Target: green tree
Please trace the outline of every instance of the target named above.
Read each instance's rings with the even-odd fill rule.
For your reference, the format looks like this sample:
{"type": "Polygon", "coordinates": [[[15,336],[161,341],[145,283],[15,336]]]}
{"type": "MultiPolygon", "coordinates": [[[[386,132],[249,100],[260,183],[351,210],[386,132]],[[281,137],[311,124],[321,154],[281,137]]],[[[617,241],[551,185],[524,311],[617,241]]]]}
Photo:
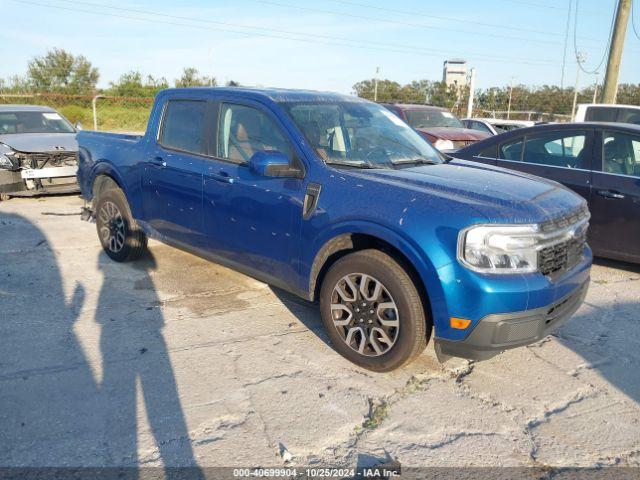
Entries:
{"type": "Polygon", "coordinates": [[[107,92],[109,95],[131,97],[154,97],[159,91],[168,87],[168,82],[164,77],[156,78],[150,75],[143,80],[142,74],[137,71],[130,71],[120,76],[117,82],[110,82],[110,87],[107,92]]]}
{"type": "Polygon", "coordinates": [[[217,84],[215,77],[200,76],[199,72],[196,68],[192,67],[185,67],[182,74],[181,78],[175,80],[175,87],[187,87],[210,86],[216,86],[217,84]]]}
{"type": "Polygon", "coordinates": [[[27,80],[34,90],[40,91],[82,94],[92,93],[95,89],[99,76],[98,70],[82,55],[76,56],[62,49],[53,48],[43,56],[33,58],[28,65],[27,80]]]}

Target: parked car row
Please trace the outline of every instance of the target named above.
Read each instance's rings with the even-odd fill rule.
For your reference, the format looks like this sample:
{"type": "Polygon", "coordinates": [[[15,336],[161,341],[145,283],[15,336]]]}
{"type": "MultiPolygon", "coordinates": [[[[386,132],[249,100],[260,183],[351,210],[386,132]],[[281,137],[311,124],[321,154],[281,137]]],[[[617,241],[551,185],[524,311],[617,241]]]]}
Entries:
{"type": "MultiPolygon", "coordinates": [[[[157,96],[145,136],[79,131],[53,110],[28,108],[0,111],[2,173],[21,191],[53,192],[61,179],[76,179],[89,206],[84,216],[95,218],[98,236],[106,254],[115,261],[131,261],[143,255],[150,237],[224,264],[319,304],[322,320],[337,351],[358,365],[377,371],[392,370],[412,360],[424,349],[433,332],[437,357],[489,358],[504,350],[536,342],[565,322],[582,303],[588,286],[592,252],[586,237],[598,255],[640,262],[638,207],[640,203],[640,126],[590,122],[528,126],[518,122],[502,123],[507,131],[496,135],[467,128],[448,110],[432,106],[376,103],[341,95],[289,90],[230,88],[167,89],[157,96]],[[456,149],[454,157],[439,152],[456,149]]],[[[497,132],[500,125],[486,121],[497,132]]]]}

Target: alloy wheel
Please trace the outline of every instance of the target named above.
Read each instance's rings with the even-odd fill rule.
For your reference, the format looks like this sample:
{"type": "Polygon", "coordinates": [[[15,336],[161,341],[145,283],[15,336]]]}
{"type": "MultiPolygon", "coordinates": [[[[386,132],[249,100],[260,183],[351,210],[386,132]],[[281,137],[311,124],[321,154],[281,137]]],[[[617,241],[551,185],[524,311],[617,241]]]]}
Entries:
{"type": "Polygon", "coordinates": [[[398,337],[400,326],[398,309],[388,289],[377,279],[369,275],[361,273],[352,273],[341,278],[334,287],[331,298],[331,314],[334,325],[344,342],[352,349],[362,355],[375,357],[387,353],[394,345],[398,337]]]}
{"type": "Polygon", "coordinates": [[[125,225],[124,220],[120,211],[116,204],[110,201],[107,201],[102,204],[99,214],[100,224],[100,235],[104,243],[110,251],[117,253],[121,251],[124,246],[125,240],[125,225]]]}

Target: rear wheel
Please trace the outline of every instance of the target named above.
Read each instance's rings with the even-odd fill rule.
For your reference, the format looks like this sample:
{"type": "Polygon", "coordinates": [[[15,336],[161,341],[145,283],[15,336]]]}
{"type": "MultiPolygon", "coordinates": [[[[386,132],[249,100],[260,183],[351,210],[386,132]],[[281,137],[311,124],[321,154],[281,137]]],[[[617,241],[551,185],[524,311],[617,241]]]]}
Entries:
{"type": "Polygon", "coordinates": [[[378,250],[363,250],[345,256],[336,262],[328,271],[321,286],[320,301],[321,315],[326,329],[336,350],[352,362],[364,368],[380,372],[393,370],[411,361],[424,350],[431,332],[431,321],[426,317],[421,297],[410,276],[404,268],[390,256],[378,250]]]}
{"type": "Polygon", "coordinates": [[[115,261],[122,262],[135,260],[139,258],[145,253],[147,246],[147,238],[132,216],[125,196],[121,189],[112,187],[101,192],[96,203],[96,223],[98,235],[102,246],[107,255],[115,261]]]}

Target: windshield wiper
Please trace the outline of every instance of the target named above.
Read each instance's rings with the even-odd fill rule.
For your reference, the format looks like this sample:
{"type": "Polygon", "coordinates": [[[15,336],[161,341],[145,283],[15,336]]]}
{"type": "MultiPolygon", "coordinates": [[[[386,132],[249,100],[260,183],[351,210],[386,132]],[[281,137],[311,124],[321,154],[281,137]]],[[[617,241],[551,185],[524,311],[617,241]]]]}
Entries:
{"type": "Polygon", "coordinates": [[[367,163],[361,162],[336,161],[325,161],[326,165],[330,165],[345,166],[355,168],[367,169],[371,169],[386,168],[381,166],[375,166],[367,163]]]}
{"type": "Polygon", "coordinates": [[[393,165],[412,164],[420,164],[431,165],[440,164],[440,162],[438,162],[428,159],[424,157],[415,157],[413,158],[404,159],[393,161],[392,163],[393,165]]]}

